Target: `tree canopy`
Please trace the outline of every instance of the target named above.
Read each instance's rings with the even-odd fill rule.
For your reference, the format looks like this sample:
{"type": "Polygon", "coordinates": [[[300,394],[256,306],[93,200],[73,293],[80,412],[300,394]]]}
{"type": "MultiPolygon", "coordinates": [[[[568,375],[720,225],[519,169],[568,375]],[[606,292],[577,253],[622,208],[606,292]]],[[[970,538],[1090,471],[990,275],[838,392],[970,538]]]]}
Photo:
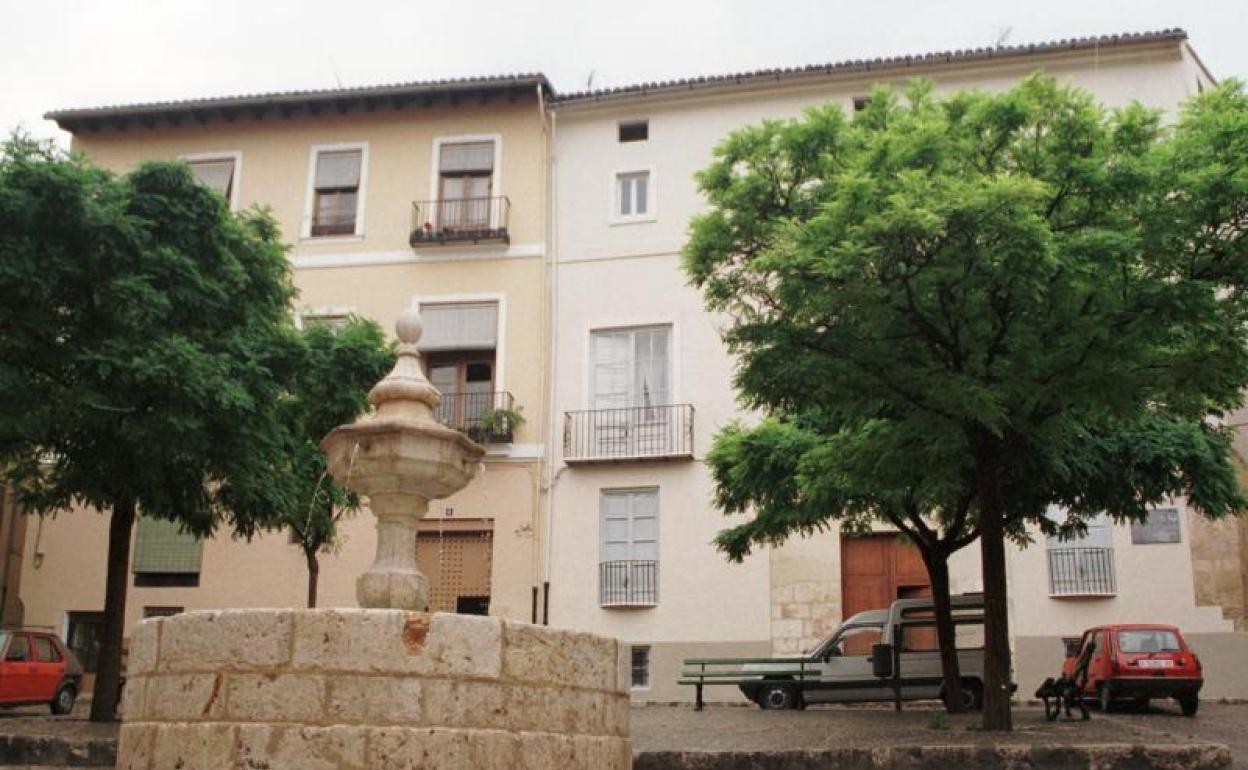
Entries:
{"type": "Polygon", "coordinates": [[[0,360],[0,469],[18,487],[27,510],[50,514],[76,503],[111,514],[104,633],[92,718],[111,719],[115,706],[131,530],[135,514],[174,521],[188,532],[205,537],[224,527],[246,537],[269,525],[290,503],[292,488],[277,461],[291,442],[281,409],[290,373],[301,360],[288,307],[294,294],[284,247],[273,219],[264,212],[232,213],[222,197],[197,183],[185,163],[148,163],[121,177],[18,136],[0,151],[0,360]]]}
{"type": "MultiPolygon", "coordinates": [[[[1083,92],[1039,74],[1002,93],[966,91],[940,99],[922,82],[902,93],[880,88],[851,120],[836,105],[811,108],[798,120],[766,121],[727,136],[698,180],[711,208],[692,222],[684,267],[711,309],[728,316],[724,339],[739,361],[734,383],[746,405],[789,424],[764,423],[750,435],[803,451],[799,506],[786,506],[788,521],[760,520],[720,539],[731,550],[748,537],[761,542],[812,526],[825,503],[853,511],[853,491],[867,489],[875,499],[911,494],[937,514],[971,493],[981,541],[987,612],[985,727],[1008,729],[1009,648],[1005,598],[1004,539],[1026,540],[1028,523],[1053,531],[1044,513],[1054,504],[1070,510],[1065,529],[1076,533],[1093,512],[1140,519],[1158,499],[1181,494],[1210,517],[1243,508],[1219,415],[1238,405],[1248,374],[1245,328],[1248,269],[1248,99],[1239,83],[1229,82],[1190,101],[1173,126],[1139,104],[1108,111],[1083,92]]],[[[745,500],[720,484],[721,504],[745,500]]]]}
{"type": "Polygon", "coordinates": [[[338,525],[342,517],[356,511],[359,503],[358,496],[338,483],[327,473],[326,459],[319,442],[335,427],[352,421],[368,409],[367,393],[395,364],[393,348],[377,323],[353,316],[340,328],[328,325],[310,325],[300,336],[302,362],[295,373],[283,404],[286,423],[292,428],[294,444],[284,457],[296,491],[281,512],[279,523],[292,531],[296,542],[303,551],[309,570],[308,606],[315,606],[319,573],[318,554],[332,549],[338,543],[338,525]]]}

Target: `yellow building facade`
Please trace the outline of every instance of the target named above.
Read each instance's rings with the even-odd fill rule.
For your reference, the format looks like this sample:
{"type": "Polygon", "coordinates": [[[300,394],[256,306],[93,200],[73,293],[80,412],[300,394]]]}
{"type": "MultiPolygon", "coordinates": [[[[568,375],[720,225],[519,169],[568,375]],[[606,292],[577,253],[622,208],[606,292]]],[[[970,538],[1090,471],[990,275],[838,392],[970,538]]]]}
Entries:
{"type": "MultiPolygon", "coordinates": [[[[203,182],[219,190],[236,210],[258,205],[270,208],[290,248],[299,323],[337,323],[352,313],[373,319],[391,333],[398,314],[414,302],[420,305],[427,324],[421,348],[430,378],[445,394],[439,417],[489,446],[484,468],[472,485],[452,498],[434,502],[421,530],[417,558],[435,583],[434,608],[531,620],[538,610],[537,542],[546,420],[546,185],[549,84],[540,74],[59,112],[50,115],[73,134],[73,147],[97,164],[122,174],[148,159],[184,159],[203,182]],[[499,418],[518,413],[523,425],[498,427],[499,418]]],[[[127,606],[127,628],[144,616],[205,608],[302,606],[308,577],[303,555],[286,532],[271,532],[244,544],[225,533],[197,544],[169,529],[139,522],[127,606]]],[[[26,623],[56,627],[90,665],[103,602],[108,518],[92,510],[74,510],[29,523],[20,582],[26,623]]],[[[375,549],[374,520],[364,509],[342,525],[340,544],[321,558],[319,604],[354,607],[354,579],[368,567],[375,549]]]]}

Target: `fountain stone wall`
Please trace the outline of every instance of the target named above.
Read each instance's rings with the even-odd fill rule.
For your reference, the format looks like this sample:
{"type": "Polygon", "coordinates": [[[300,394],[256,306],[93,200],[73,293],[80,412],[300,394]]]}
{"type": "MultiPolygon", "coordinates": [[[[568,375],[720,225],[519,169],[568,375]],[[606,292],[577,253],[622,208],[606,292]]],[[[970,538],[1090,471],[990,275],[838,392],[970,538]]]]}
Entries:
{"type": "Polygon", "coordinates": [[[600,637],[490,618],[377,609],[328,609],[320,610],[232,610],[200,612],[142,621],[132,637],[117,768],[121,770],[467,770],[625,769],[630,767],[628,646],[600,637]]]}

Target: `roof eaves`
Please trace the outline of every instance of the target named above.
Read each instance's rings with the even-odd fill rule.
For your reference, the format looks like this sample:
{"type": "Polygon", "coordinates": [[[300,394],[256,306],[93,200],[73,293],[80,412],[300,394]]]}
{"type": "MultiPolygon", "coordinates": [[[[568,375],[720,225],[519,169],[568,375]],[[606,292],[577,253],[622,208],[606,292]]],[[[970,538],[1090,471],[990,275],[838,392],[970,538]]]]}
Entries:
{"type": "Polygon", "coordinates": [[[986,48],[966,49],[863,59],[854,59],[796,67],[775,68],[636,84],[596,90],[575,92],[558,96],[555,101],[558,105],[604,101],[621,98],[642,97],[682,90],[746,85],[767,80],[786,80],[817,75],[827,75],[913,67],[922,65],[962,63],[1075,50],[1090,50],[1107,47],[1186,41],[1189,35],[1179,27],[1157,31],[1096,36],[986,48]]]}
{"type": "Polygon", "coordinates": [[[554,89],[543,73],[523,73],[510,75],[474,77],[319,90],[299,90],[232,96],[55,110],[45,113],[44,118],[56,121],[63,129],[83,122],[138,119],[154,120],[174,115],[228,111],[245,111],[260,112],[277,109],[293,110],[300,107],[329,106],[389,100],[396,100],[396,104],[427,97],[469,95],[490,90],[538,87],[547,95],[554,96],[554,89]]]}

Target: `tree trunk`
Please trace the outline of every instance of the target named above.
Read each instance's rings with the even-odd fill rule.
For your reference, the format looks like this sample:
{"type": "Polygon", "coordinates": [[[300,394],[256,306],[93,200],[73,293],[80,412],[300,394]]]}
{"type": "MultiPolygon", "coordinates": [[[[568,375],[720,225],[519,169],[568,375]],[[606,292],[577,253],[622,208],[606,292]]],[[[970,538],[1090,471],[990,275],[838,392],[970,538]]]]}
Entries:
{"type": "Polygon", "coordinates": [[[951,608],[947,554],[934,551],[929,553],[924,549],[923,556],[931,584],[938,642],[940,651],[945,706],[948,713],[962,713],[967,710],[964,703],[956,644],[956,634],[951,608]]]}
{"type": "Polygon", "coordinates": [[[317,600],[319,577],[319,560],[317,556],[316,550],[309,550],[305,549],[305,557],[308,571],[307,604],[307,608],[315,608],[317,604],[317,600]]]}
{"type": "Polygon", "coordinates": [[[128,571],[130,560],[131,536],[135,519],[135,503],[131,501],[120,501],[115,504],[110,518],[104,614],[97,669],[89,720],[96,722],[116,721],[120,693],[121,657],[125,625],[128,571]]]}
{"type": "Polygon", "coordinates": [[[995,469],[981,464],[977,472],[980,504],[981,554],[985,613],[983,730],[1012,731],[1011,696],[1011,659],[1009,637],[1003,513],[995,469]]]}

